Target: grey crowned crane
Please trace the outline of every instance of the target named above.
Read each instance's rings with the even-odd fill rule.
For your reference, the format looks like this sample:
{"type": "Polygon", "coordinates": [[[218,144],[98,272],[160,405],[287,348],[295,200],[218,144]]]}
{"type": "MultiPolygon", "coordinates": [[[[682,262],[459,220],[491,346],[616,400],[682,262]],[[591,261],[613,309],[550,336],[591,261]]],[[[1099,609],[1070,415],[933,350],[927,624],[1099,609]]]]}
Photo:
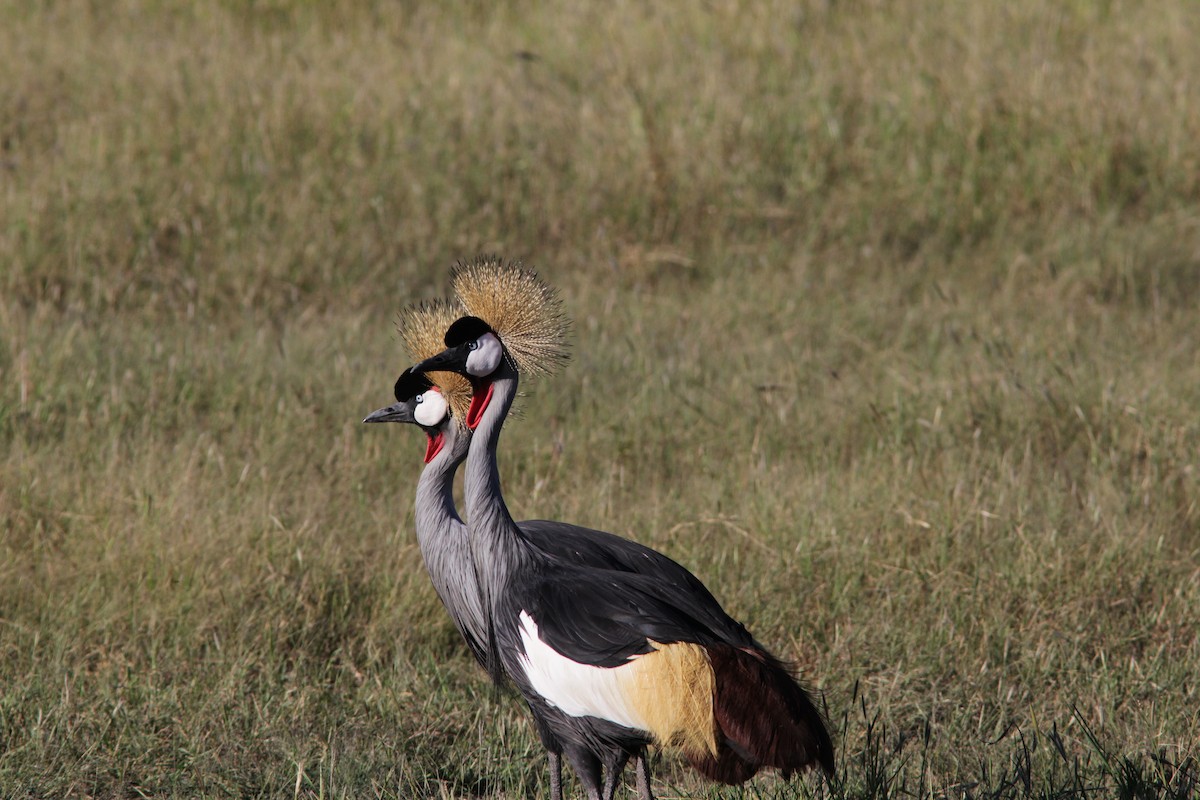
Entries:
{"type": "MultiPolygon", "coordinates": [[[[454,476],[467,454],[471,434],[461,422],[470,403],[470,382],[452,372],[423,375],[405,371],[394,384],[395,403],[368,414],[363,423],[411,423],[420,427],[427,437],[423,469],[417,483],[414,507],[416,535],[421,555],[436,592],[474,656],[482,665],[487,662],[488,621],[477,582],[466,527],[455,508],[453,492],[454,476]]],[[[400,313],[398,328],[409,354],[418,359],[438,351],[439,330],[462,313],[460,308],[449,300],[411,306],[400,313]]]]}
{"type": "Polygon", "coordinates": [[[637,752],[650,743],[678,746],[691,765],[708,778],[730,784],[743,783],[764,767],[778,768],[785,776],[816,765],[829,775],[834,769],[833,747],[820,711],[784,665],[726,613],[697,579],[663,580],[653,575],[587,565],[540,550],[511,518],[501,493],[496,457],[501,428],[516,395],[520,372],[537,371],[563,354],[553,334],[560,329],[557,296],[531,271],[485,259],[460,267],[454,278],[455,290],[469,313],[449,326],[444,339],[447,349],[413,367],[414,371],[447,370],[459,372],[472,382],[472,400],[465,421],[472,430],[464,486],[472,552],[492,630],[488,638],[489,660],[500,664],[553,735],[573,753],[590,753],[592,757],[570,759],[590,798],[611,797],[617,778],[611,771],[606,782],[595,766],[606,752],[637,752]]]}
{"type": "MultiPolygon", "coordinates": [[[[395,403],[370,413],[363,423],[399,422],[416,424],[426,433],[425,466],[417,484],[415,513],[418,544],[435,590],[477,660],[487,668],[487,646],[490,630],[465,525],[455,509],[453,494],[454,475],[467,454],[471,434],[465,424],[472,395],[469,380],[453,372],[418,373],[406,370],[394,384],[395,403]]],[[[649,574],[664,582],[701,586],[687,570],[653,550],[613,534],[541,520],[517,523],[532,545],[551,556],[601,568],[649,574]]],[[[462,307],[446,300],[412,306],[400,313],[399,331],[411,356],[419,359],[442,351],[442,335],[447,326],[462,314],[462,307]]],[[[568,742],[565,749],[576,770],[595,771],[602,767],[614,783],[630,756],[636,756],[639,791],[643,799],[650,798],[649,775],[644,751],[615,747],[584,750],[568,742]]],[[[561,755],[565,746],[554,736],[544,717],[562,715],[557,709],[531,706],[550,764],[552,799],[561,800],[561,755]]],[[[604,787],[608,797],[616,788],[604,787]]]]}

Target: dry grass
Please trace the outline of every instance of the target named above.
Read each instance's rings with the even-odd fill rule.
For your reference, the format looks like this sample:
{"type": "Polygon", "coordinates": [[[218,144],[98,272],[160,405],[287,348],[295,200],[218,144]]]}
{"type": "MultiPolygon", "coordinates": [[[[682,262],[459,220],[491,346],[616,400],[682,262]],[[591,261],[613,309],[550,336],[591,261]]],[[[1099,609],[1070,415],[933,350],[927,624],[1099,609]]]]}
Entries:
{"type": "Polygon", "coordinates": [[[1200,13],[1192,3],[814,4],[603,5],[165,2],[4,4],[0,13],[0,462],[0,787],[11,797],[370,797],[536,795],[547,791],[539,751],[515,701],[491,697],[430,591],[409,526],[422,445],[416,432],[361,427],[362,414],[384,403],[403,360],[392,323],[404,303],[446,293],[451,263],[487,251],[525,260],[561,289],[577,338],[570,367],[535,386],[504,442],[505,485],[517,515],[555,517],[631,534],[689,564],[737,614],[824,689],[840,742],[843,780],[827,786],[760,779],[743,793],[701,786],[666,758],[657,789],[663,797],[1189,797],[1197,792],[1200,739],[1200,377],[1195,320],[1200,288],[1200,13]]]}

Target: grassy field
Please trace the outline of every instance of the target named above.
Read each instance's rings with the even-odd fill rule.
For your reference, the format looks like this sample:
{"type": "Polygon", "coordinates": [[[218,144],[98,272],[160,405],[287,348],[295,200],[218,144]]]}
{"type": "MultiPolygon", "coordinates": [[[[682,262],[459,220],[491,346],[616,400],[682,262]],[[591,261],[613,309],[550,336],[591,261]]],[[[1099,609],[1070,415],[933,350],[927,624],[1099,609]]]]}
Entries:
{"type": "Polygon", "coordinates": [[[0,410],[0,795],[13,798],[254,797],[273,798],[546,797],[542,753],[515,698],[489,690],[428,586],[412,534],[412,499],[424,444],[415,428],[361,426],[406,362],[392,326],[399,307],[447,292],[449,266],[483,251],[525,260],[561,289],[576,326],[572,365],[530,393],[503,441],[504,489],[517,516],[562,519],[627,534],[675,556],[824,694],[839,749],[836,781],[759,779],[742,789],[718,789],[693,779],[668,752],[657,763],[661,798],[1191,798],[1200,792],[1200,5],[1183,0],[1051,3],[835,2],[677,4],[304,2],[0,2],[0,410]]]}

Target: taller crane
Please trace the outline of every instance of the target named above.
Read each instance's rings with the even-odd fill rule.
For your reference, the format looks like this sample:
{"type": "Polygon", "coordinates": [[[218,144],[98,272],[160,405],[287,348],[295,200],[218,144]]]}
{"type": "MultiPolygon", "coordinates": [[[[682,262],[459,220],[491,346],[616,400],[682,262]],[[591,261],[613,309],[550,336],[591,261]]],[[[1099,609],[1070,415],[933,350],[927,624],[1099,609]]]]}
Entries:
{"type": "Polygon", "coordinates": [[[514,399],[521,372],[540,372],[562,359],[560,309],[555,293],[529,270],[485,258],[457,270],[454,289],[469,313],[447,328],[444,351],[415,365],[414,370],[452,370],[471,380],[473,397],[465,422],[474,431],[468,452],[465,489],[472,552],[492,630],[488,640],[489,662],[498,662],[535,710],[551,711],[544,719],[557,739],[594,758],[571,761],[590,798],[611,798],[616,777],[605,780],[593,766],[602,753],[616,748],[634,752],[650,743],[678,746],[692,766],[711,779],[732,784],[745,782],[763,767],[775,767],[787,775],[814,765],[832,774],[834,749],[819,710],[785,666],[724,611],[697,578],[667,583],[646,575],[585,565],[538,550],[513,520],[500,491],[496,454],[501,428],[514,399]]]}

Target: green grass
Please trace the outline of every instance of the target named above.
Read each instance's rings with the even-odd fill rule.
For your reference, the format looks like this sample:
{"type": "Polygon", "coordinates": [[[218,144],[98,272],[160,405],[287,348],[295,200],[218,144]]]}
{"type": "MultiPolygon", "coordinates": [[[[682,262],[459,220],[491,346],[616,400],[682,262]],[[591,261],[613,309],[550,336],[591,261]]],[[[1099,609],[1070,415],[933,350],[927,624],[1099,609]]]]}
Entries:
{"type": "Polygon", "coordinates": [[[2,3],[0,11],[0,315],[0,794],[15,797],[545,797],[545,765],[518,701],[488,689],[431,591],[410,528],[422,443],[417,431],[361,427],[406,363],[391,326],[402,305],[446,292],[450,264],[484,251],[527,260],[562,290],[575,324],[575,359],[559,377],[534,385],[503,440],[504,486],[517,516],[559,518],[631,535],[688,564],[741,619],[823,691],[839,745],[839,778],[718,789],[695,780],[669,752],[656,767],[661,798],[1186,798],[1200,793],[1200,377],[1195,316],[1200,299],[1200,13],[1193,3],[1034,3],[580,4],[190,3],[2,3]]]}

